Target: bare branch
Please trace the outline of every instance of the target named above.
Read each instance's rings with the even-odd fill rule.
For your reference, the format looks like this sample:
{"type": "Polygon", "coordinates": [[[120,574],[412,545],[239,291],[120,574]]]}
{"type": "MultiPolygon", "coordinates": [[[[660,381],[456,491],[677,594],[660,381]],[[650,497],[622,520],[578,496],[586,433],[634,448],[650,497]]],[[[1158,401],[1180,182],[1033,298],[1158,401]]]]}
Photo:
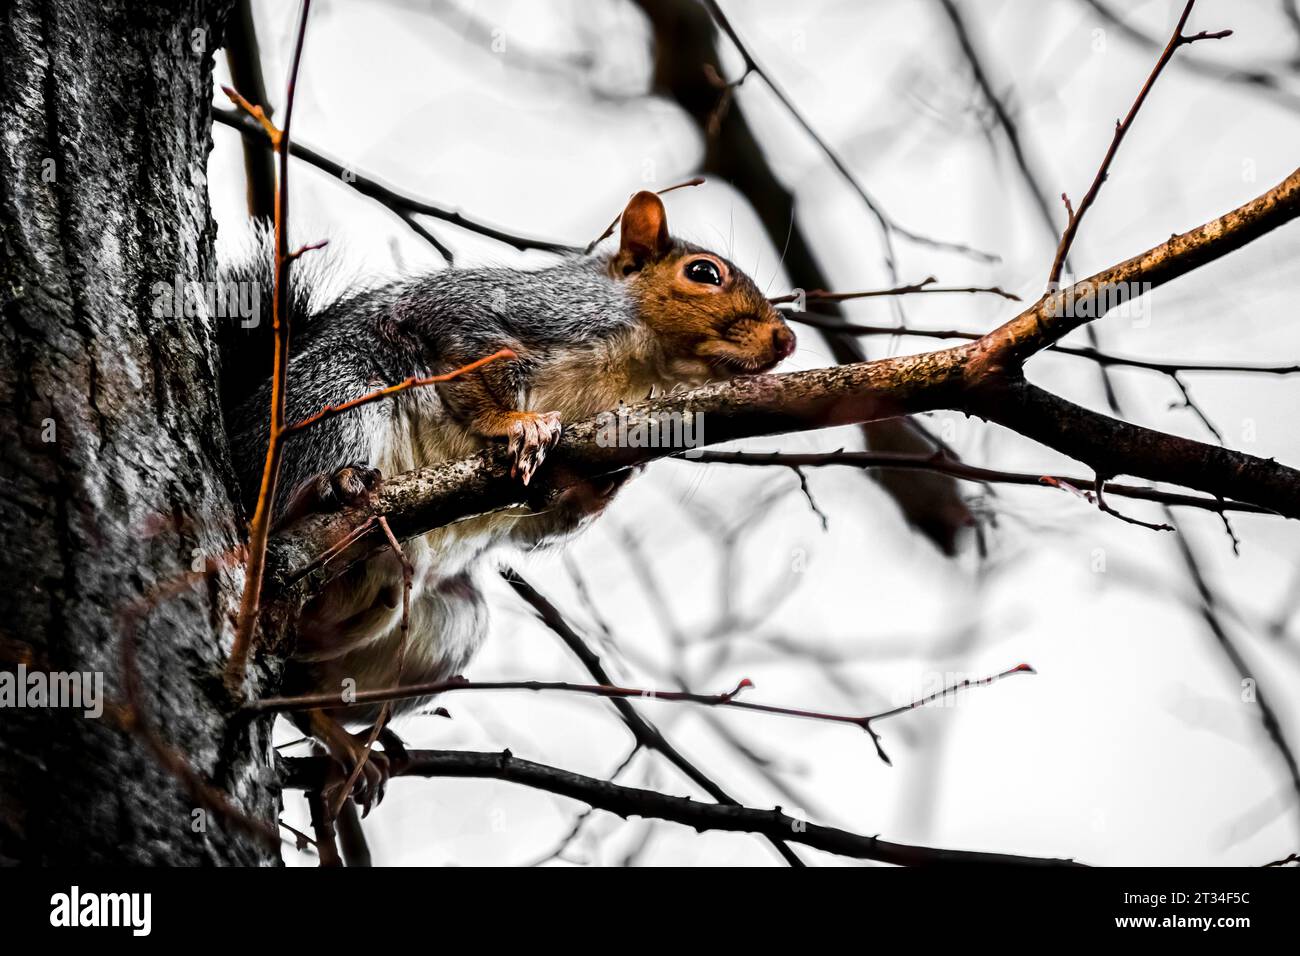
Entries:
{"type": "MultiPolygon", "coordinates": [[[[661,732],[626,699],[614,698],[611,702],[633,736],[638,746],[659,752],[689,779],[720,804],[738,806],[738,802],[683,755],[665,738],[661,732]]],[[[502,571],[502,576],[522,599],[532,607],[542,621],[574,654],[594,680],[603,685],[614,684],[599,657],[570,625],[557,607],[512,569],[502,571]]],[[[782,841],[774,841],[773,845],[790,866],[805,866],[782,841]]]]}
{"type": "Polygon", "coordinates": [[[981,361],[1002,368],[1013,367],[1072,331],[1103,315],[1108,307],[1127,302],[1193,270],[1242,247],[1300,215],[1300,169],[1295,170],[1279,184],[1253,200],[1205,224],[1171,238],[1164,243],[1042,299],[1010,321],[982,338],[979,351],[985,354],[981,361]]]}
{"type": "Polygon", "coordinates": [[[880,738],[872,725],[876,722],[894,717],[971,687],[986,686],[1014,675],[1036,673],[1028,664],[1021,664],[978,680],[964,679],[902,706],[871,714],[851,715],[738,700],[741,692],[754,686],[748,678],[741,679],[732,691],[712,694],[549,681],[470,681],[461,677],[386,688],[358,691],[345,703],[338,694],[330,693],[266,698],[243,705],[241,711],[246,715],[296,712],[343,706],[360,706],[462,691],[506,691],[555,692],[627,700],[636,698],[675,703],[692,703],[710,707],[731,708],[780,716],[856,726],[870,736],[880,759],[888,764],[890,759],[881,747],[880,738]]]}
{"type": "Polygon", "coordinates": [[[1173,527],[1168,524],[1146,522],[1124,514],[1110,507],[1105,498],[1106,480],[1099,475],[1094,485],[1095,491],[1095,502],[1099,510],[1125,522],[1151,530],[1162,531],[1174,531],[1173,527]]]}
{"type": "MultiPolygon", "coordinates": [[[[1174,58],[1175,65],[1208,78],[1239,85],[1251,91],[1264,94],[1275,103],[1295,112],[1300,112],[1300,98],[1288,90],[1279,72],[1262,69],[1256,66],[1239,66],[1191,55],[1174,58]]],[[[1155,50],[1161,49],[1162,40],[1146,34],[1097,0],[1081,0],[1087,7],[1140,46],[1155,50]]],[[[1292,9],[1290,2],[1283,2],[1284,12],[1292,9]]],[[[1281,70],[1287,69],[1283,63],[1281,70]]]]}
{"type": "Polygon", "coordinates": [[[234,90],[226,89],[227,95],[257,120],[270,140],[279,160],[274,223],[274,284],[273,311],[274,351],[271,387],[269,439],[257,503],[250,526],[245,568],[245,580],[236,625],[236,631],[225,675],[226,688],[235,696],[241,695],[254,635],[258,620],[266,553],[283,452],[282,432],[285,425],[289,336],[288,284],[290,267],[294,259],[288,248],[288,149],[298,76],[312,0],[303,0],[297,30],[286,93],[283,126],[278,129],[269,121],[261,107],[251,104],[234,90]]]}
{"type": "MultiPolygon", "coordinates": [[[[924,847],[890,842],[800,820],[775,809],[765,810],[706,803],[612,783],[514,757],[509,751],[496,753],[412,750],[410,765],[396,771],[403,776],[479,778],[498,779],[565,796],[619,816],[661,819],[703,830],[756,833],[845,856],[899,865],[957,865],[1078,866],[1071,860],[924,847]]],[[[286,758],[286,786],[307,790],[320,786],[328,767],[328,758],[286,758]]]]}
{"type": "MultiPolygon", "coordinates": [[[[949,350],[776,376],[755,376],[633,406],[622,412],[630,429],[671,415],[702,415],[712,443],[867,421],[944,408],[964,410],[1004,425],[1075,458],[1107,478],[1121,473],[1170,483],[1300,518],[1300,473],[1276,462],[1129,424],[1077,406],[1019,379],[994,376],[977,366],[982,342],[949,350]],[[970,384],[971,366],[979,372],[975,385],[970,384]]],[[[530,502],[535,505],[560,489],[544,473],[531,491],[511,476],[506,450],[494,445],[476,455],[387,479],[369,510],[360,507],[326,515],[310,515],[277,535],[269,576],[278,592],[293,588],[301,600],[310,589],[381,547],[371,528],[361,528],[375,514],[384,514],[401,541],[463,518],[530,502]],[[322,554],[333,557],[328,573],[322,572],[322,554]]],[[[597,440],[608,421],[598,418],[569,425],[552,454],[552,476],[597,476],[681,452],[673,447],[627,447],[597,440]]]]}
{"type": "MultiPolygon", "coordinates": [[[[1188,0],[1169,41],[1125,118],[1117,123],[1112,140],[1093,181],[1076,210],[1071,210],[1052,265],[1047,284],[1048,294],[1057,290],[1065,260],[1077,234],[1080,222],[1095,200],[1107,176],[1118,149],[1150,91],[1163,70],[1179,47],[1206,39],[1219,39],[1231,35],[1231,29],[1211,33],[1203,32],[1189,36],[1182,33],[1196,0],[1188,0]]],[[[1068,198],[1065,205],[1070,209],[1068,198]]]]}
{"type": "MultiPolygon", "coordinates": [[[[622,214],[620,211],[600,235],[591,241],[583,250],[583,254],[589,254],[603,241],[613,235],[621,219],[622,214]]],[[[659,196],[682,188],[693,187],[704,184],[705,179],[701,177],[695,177],[691,179],[656,191],[659,196]]]]}
{"type": "MultiPolygon", "coordinates": [[[[529,250],[563,253],[582,252],[581,247],[550,240],[524,236],[475,220],[454,209],[450,209],[391,188],[372,175],[363,174],[355,168],[303,144],[290,142],[289,154],[318,168],[352,188],[387,207],[432,242],[442,246],[413,219],[418,215],[425,215],[524,251],[529,250]]],[[[215,121],[234,129],[246,137],[264,137],[268,135],[258,122],[235,111],[212,108],[212,116],[215,121]]],[[[440,250],[448,260],[452,256],[443,246],[440,250]]]]}
{"type": "Polygon", "coordinates": [[[1021,301],[1019,296],[1008,292],[998,287],[936,287],[932,285],[939,280],[931,276],[921,282],[889,289],[842,293],[829,292],[824,290],[816,290],[799,293],[792,293],[772,298],[768,301],[774,305],[797,302],[801,299],[810,302],[841,302],[851,300],[880,297],[889,297],[914,294],[959,293],[986,293],[993,294],[1012,301],[1021,301]]]}
{"type": "MultiPolygon", "coordinates": [[[[1047,346],[1048,350],[1090,360],[1102,366],[1122,366],[1159,372],[1173,377],[1182,372],[1224,372],[1275,375],[1290,375],[1300,373],[1300,363],[1269,365],[1188,360],[1153,360],[1121,355],[1089,346],[1069,346],[1057,342],[1047,346]]],[[[960,339],[975,341],[983,338],[985,333],[955,329],[934,330],[904,326],[852,323],[815,313],[782,310],[782,314],[789,320],[823,330],[862,337],[873,336],[910,336],[934,339],[960,339]]]]}
{"type": "MultiPolygon", "coordinates": [[[[971,465],[939,454],[932,455],[880,452],[840,452],[798,454],[794,453],[729,452],[705,451],[680,460],[705,464],[727,464],[753,466],[783,466],[793,468],[836,466],[934,471],[971,482],[1095,490],[1095,482],[1090,479],[1042,474],[1011,472],[971,465]]],[[[1108,483],[1105,492],[1120,497],[1195,508],[1218,513],[1231,512],[1258,514],[1274,514],[1269,509],[1234,501],[1186,495],[1137,486],[1108,483]]]]}
{"type": "Polygon", "coordinates": [[[877,199],[870,194],[840,156],[820,134],[771,76],[753,56],[715,0],[704,0],[704,4],[713,19],[736,48],[744,60],[747,73],[757,74],[801,127],[838,173],[857,195],[878,223],[884,236],[889,265],[893,268],[896,258],[893,252],[891,236],[896,234],[918,244],[962,254],[986,262],[997,262],[999,257],[963,244],[939,240],[915,232],[901,226],[887,214],[877,199]]]}

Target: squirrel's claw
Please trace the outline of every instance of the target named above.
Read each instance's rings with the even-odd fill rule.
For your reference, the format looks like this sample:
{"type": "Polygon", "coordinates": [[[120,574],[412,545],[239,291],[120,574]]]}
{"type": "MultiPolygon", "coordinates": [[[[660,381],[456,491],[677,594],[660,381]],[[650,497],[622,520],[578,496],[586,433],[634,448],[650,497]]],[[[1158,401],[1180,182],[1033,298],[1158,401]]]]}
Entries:
{"type": "MultiPolygon", "coordinates": [[[[384,752],[372,749],[353,785],[349,795],[355,804],[362,809],[362,818],[366,817],[371,809],[382,802],[391,773],[390,762],[384,752]]],[[[338,792],[352,773],[364,752],[364,745],[358,744],[356,753],[342,759],[335,757],[342,772],[324,791],[328,801],[332,806],[338,799],[338,792]]]]}
{"type": "Polygon", "coordinates": [[[335,719],[322,710],[312,710],[305,713],[298,722],[299,726],[322,743],[336,767],[322,793],[329,807],[339,804],[341,790],[360,764],[361,768],[348,794],[358,806],[363,807],[363,816],[381,802],[391,773],[390,757],[404,766],[410,759],[398,738],[387,729],[381,730],[378,740],[384,743],[385,751],[371,750],[367,756],[365,743],[370,733],[352,735],[335,719]],[[397,742],[390,753],[389,748],[390,740],[397,742]]]}
{"type": "MultiPolygon", "coordinates": [[[[407,768],[411,761],[410,754],[401,738],[389,727],[380,728],[376,741],[383,746],[382,752],[371,748],[369,756],[352,790],[351,796],[354,802],[362,808],[362,818],[381,803],[392,775],[407,768]]],[[[373,732],[373,728],[351,735],[357,746],[351,754],[352,766],[345,765],[345,770],[349,774],[364,754],[366,743],[373,732]]]]}
{"type": "Polygon", "coordinates": [[[392,769],[399,772],[409,767],[411,760],[409,752],[404,742],[390,727],[386,726],[381,729],[377,739],[379,743],[383,745],[385,754],[392,769]]]}
{"type": "Polygon", "coordinates": [[[511,477],[522,477],[523,484],[528,485],[533,475],[544,460],[549,449],[555,446],[561,436],[562,428],[559,412],[537,413],[520,413],[511,423],[507,431],[509,451],[513,458],[511,477]]]}

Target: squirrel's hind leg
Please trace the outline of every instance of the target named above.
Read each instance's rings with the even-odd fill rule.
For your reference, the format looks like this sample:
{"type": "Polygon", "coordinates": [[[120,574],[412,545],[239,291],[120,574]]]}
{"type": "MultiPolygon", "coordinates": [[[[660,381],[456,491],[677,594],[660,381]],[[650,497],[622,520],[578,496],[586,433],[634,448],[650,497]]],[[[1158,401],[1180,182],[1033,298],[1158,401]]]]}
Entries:
{"type": "MultiPolygon", "coordinates": [[[[334,761],[339,764],[342,774],[327,785],[324,792],[328,805],[333,806],[339,790],[359,764],[365,763],[352,788],[350,795],[354,802],[363,808],[363,816],[368,814],[372,805],[377,806],[382,800],[391,772],[390,760],[383,752],[372,749],[367,757],[365,742],[369,733],[354,736],[324,710],[314,709],[295,715],[294,721],[300,729],[320,742],[334,761]]],[[[407,755],[399,739],[400,758],[407,755]]]]}

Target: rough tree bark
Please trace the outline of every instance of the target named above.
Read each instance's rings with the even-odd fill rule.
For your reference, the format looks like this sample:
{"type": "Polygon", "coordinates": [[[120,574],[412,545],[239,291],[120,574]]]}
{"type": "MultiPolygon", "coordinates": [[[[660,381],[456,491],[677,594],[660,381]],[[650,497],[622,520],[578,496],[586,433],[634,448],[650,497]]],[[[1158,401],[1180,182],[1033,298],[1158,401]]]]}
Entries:
{"type": "Polygon", "coordinates": [[[0,553],[7,583],[0,591],[0,668],[101,672],[111,706],[98,721],[69,708],[0,710],[0,861],[25,863],[118,862],[137,864],[268,863],[279,857],[268,843],[209,813],[125,726],[122,638],[132,607],[152,606],[137,626],[141,711],[165,740],[180,743],[191,766],[251,815],[273,822],[276,802],[268,733],[262,725],[227,739],[228,703],[219,680],[238,589],[237,571],[224,570],[162,601],[153,594],[234,547],[242,534],[216,392],[213,320],[157,315],[155,283],[210,281],[215,273],[205,171],[209,151],[212,54],[228,3],[217,0],[170,4],[123,0],[6,0],[0,20],[0,296],[4,320],[0,343],[0,439],[0,553]]]}

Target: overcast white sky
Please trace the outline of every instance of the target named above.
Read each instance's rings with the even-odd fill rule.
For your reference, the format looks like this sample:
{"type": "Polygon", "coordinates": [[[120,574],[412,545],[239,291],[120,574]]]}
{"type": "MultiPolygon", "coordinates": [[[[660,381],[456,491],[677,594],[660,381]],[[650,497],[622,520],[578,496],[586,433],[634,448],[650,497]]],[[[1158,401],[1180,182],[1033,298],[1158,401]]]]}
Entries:
{"type": "MultiPolygon", "coordinates": [[[[620,681],[667,688],[675,671],[701,692],[754,680],[753,700],[863,714],[928,691],[946,674],[976,676],[1027,661],[1039,671],[879,725],[895,766],[884,766],[854,728],[657,703],[644,708],[674,742],[745,804],[800,809],[817,821],[900,841],[1076,858],[1096,864],[1259,864],[1300,849],[1300,805],[1238,677],[1201,620],[1172,536],[1121,523],[1062,491],[964,486],[992,518],[989,556],[946,559],[906,528],[889,498],[858,472],[825,469],[808,477],[830,529],[823,531],[791,472],[665,461],[652,467],[566,555],[614,635],[605,655],[620,681]],[[737,550],[733,608],[765,612],[734,634],[710,638],[725,574],[713,522],[749,524],[737,550]],[[652,600],[634,567],[638,551],[650,565],[664,599],[652,600]],[[767,761],[766,775],[736,749],[737,742],[767,761]]],[[[518,231],[583,243],[600,232],[632,190],[694,175],[703,144],[676,105],[648,96],[649,28],[629,2],[467,2],[435,15],[432,0],[319,0],[309,26],[294,137],[402,188],[518,231]],[[471,21],[496,32],[498,53],[481,40],[471,21]]],[[[999,253],[992,265],[902,242],[900,277],[1002,287],[1033,298],[1045,280],[1054,247],[1017,175],[1003,137],[986,131],[980,100],[937,2],[783,2],[722,3],[752,51],[901,224],[999,253]]],[[[1292,172],[1300,149],[1300,84],[1290,105],[1174,63],[1151,95],[1073,249],[1079,271],[1088,274],[1241,204],[1292,172]]],[[[1080,197],[1156,56],[1106,25],[1080,0],[966,0],[960,6],[1048,191],[1080,197]]],[[[1110,316],[1096,325],[1107,349],[1149,358],[1279,363],[1300,361],[1298,227],[1290,226],[1149,296],[1150,324],[1110,316]]],[[[377,864],[524,863],[552,852],[584,807],[550,795],[491,781],[398,780],[366,826],[377,864]]],[[[1278,637],[1267,628],[1296,591],[1300,532],[1282,519],[1235,517],[1239,557],[1215,516],[1183,509],[1178,520],[1226,606],[1232,636],[1299,747],[1300,615],[1278,637]]],[[[461,695],[445,701],[455,718],[410,717],[396,727],[411,746],[499,750],[604,777],[628,754],[630,738],[606,702],[535,695],[461,695]]],[[[838,289],[887,287],[878,235],[866,211],[756,78],[737,93],[778,174],[797,191],[800,216],[838,289]]],[[[291,219],[297,242],[329,237],[349,269],[366,276],[442,267],[432,249],[389,212],[304,164],[293,166],[291,219]]],[[[1190,373],[1185,381],[1230,446],[1300,465],[1299,377],[1190,373]]],[[[768,864],[776,858],[761,840],[595,815],[566,856],[588,864],[768,864]]],[[[778,257],[742,196],[714,181],[667,197],[672,230],[725,252],[775,294],[789,291],[778,257]]],[[[1200,0],[1191,28],[1236,30],[1232,39],[1195,44],[1191,56],[1253,67],[1293,64],[1300,42],[1277,1],[1200,0]]],[[[468,677],[582,680],[586,673],[503,589],[495,594],[493,635],[468,677]]],[[[1078,465],[1006,431],[947,413],[929,417],[970,462],[1015,470],[1083,474],[1078,465]]],[[[1204,440],[1209,434],[1164,376],[1120,369],[1119,395],[1135,421],[1204,440]]],[[[209,180],[223,250],[247,227],[237,135],[218,126],[209,180]]],[[[906,301],[909,324],[986,330],[1016,311],[996,297],[928,297],[906,301]]],[[[254,2],[271,99],[279,106],[297,5],[287,0],[254,2]]],[[[1104,409],[1096,368],[1074,357],[1041,356],[1029,377],[1083,404],[1104,409]]],[[[600,632],[560,557],[530,559],[526,574],[595,640],[600,632]]],[[[428,221],[464,264],[540,265],[546,260],[428,221]]],[[[690,795],[692,787],[656,755],[639,755],[619,781],[690,795]]],[[[1148,35],[1167,38],[1182,2],[1115,3],[1148,35]]],[[[753,449],[820,450],[859,446],[853,429],[747,443],[753,449]]],[[[789,369],[830,365],[828,349],[807,329],[789,369]]],[[[874,353],[924,350],[935,342],[867,340],[874,353]]],[[[893,321],[886,303],[851,305],[857,321],[893,321]]],[[[1123,509],[1151,521],[1159,512],[1125,501],[1123,509]]],[[[306,812],[293,800],[285,818],[302,827],[306,812]]]]}

